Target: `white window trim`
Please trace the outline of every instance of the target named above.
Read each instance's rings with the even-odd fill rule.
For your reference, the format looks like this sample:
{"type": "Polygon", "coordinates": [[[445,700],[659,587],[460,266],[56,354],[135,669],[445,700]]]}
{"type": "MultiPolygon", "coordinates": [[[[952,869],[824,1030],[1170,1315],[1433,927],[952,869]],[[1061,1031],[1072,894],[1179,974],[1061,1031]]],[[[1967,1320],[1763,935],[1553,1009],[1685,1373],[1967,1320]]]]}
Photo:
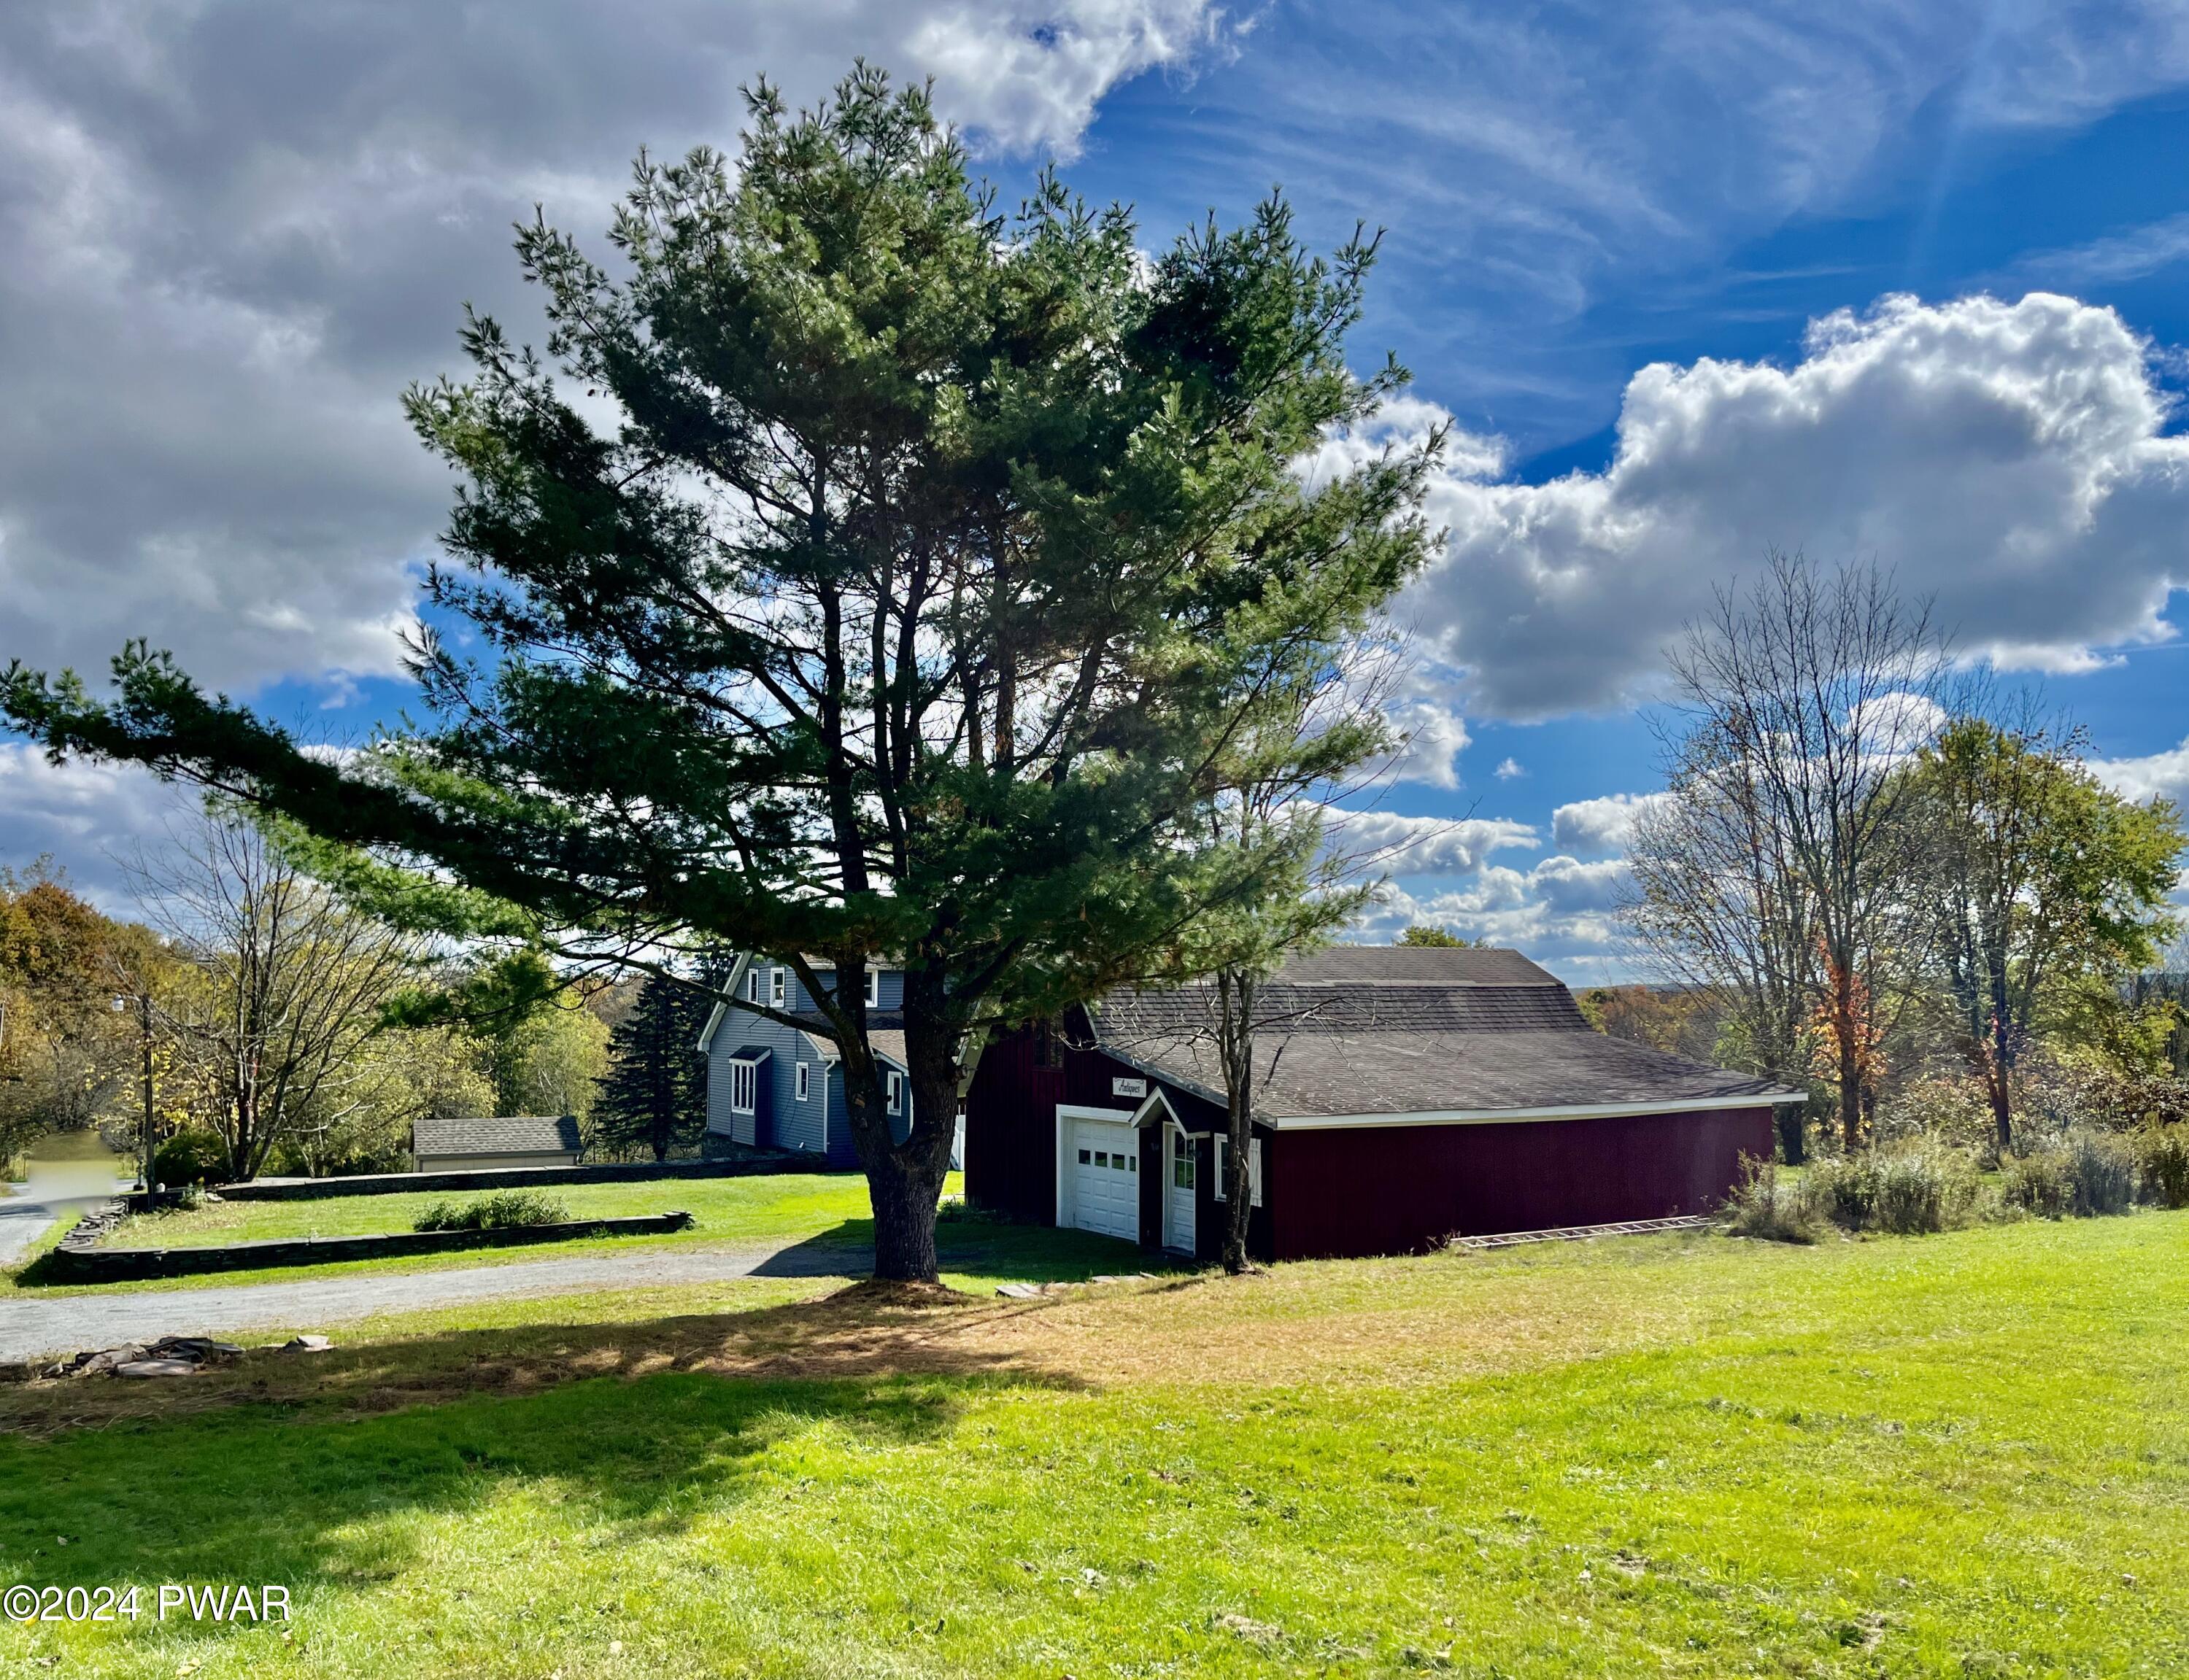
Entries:
{"type": "Polygon", "coordinates": [[[904,1076],[895,1070],[885,1070],[885,1108],[890,1115],[901,1114],[904,1110],[904,1076]]]}
{"type": "Polygon", "coordinates": [[[772,1006],[783,1007],[787,1002],[787,971],[780,967],[771,970],[770,989],[770,1002],[772,1006]]]}
{"type": "Polygon", "coordinates": [[[809,1100],[809,1064],[800,1060],[795,1065],[795,1099],[802,1102],[809,1100]]]}
{"type": "Polygon", "coordinates": [[[756,1113],[758,1060],[732,1057],[727,1063],[730,1072],[729,1109],[732,1113],[750,1116],[756,1113]],[[745,1102],[741,1105],[738,1101],[739,1088],[743,1085],[745,1102]]]}
{"type": "Polygon", "coordinates": [[[761,984],[760,971],[756,966],[748,970],[746,989],[746,1001],[757,1004],[761,996],[761,984]]]}
{"type": "Polygon", "coordinates": [[[880,973],[877,968],[870,967],[864,971],[865,1003],[869,1007],[879,1007],[880,983],[880,973]]]}
{"type": "MultiPolygon", "coordinates": [[[[1264,1205],[1263,1166],[1262,1140],[1258,1137],[1250,1139],[1249,1159],[1250,1198],[1252,1207],[1264,1205]]],[[[1215,1138],[1213,1197],[1219,1202],[1228,1201],[1228,1181],[1226,1171],[1227,1138],[1219,1136],[1215,1138]]]]}

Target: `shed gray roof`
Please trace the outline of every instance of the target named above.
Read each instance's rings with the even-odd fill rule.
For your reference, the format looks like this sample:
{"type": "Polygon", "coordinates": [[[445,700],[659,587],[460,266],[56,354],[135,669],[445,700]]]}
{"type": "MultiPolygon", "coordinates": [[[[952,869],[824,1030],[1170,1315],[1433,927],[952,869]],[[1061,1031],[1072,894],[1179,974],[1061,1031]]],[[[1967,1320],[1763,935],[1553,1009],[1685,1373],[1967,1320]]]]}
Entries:
{"type": "MultiPolygon", "coordinates": [[[[1686,1060],[1592,1031],[1562,983],[1513,950],[1338,947],[1288,965],[1259,990],[1256,1005],[1255,1113],[1264,1119],[1669,1108],[1688,1102],[1722,1105],[1747,1096],[1763,1104],[1786,1094],[1769,1081],[1686,1060]]],[[[1166,992],[1113,994],[1093,1014],[1102,1048],[1213,1101],[1222,1101],[1223,1077],[1211,1029],[1211,988],[1202,984],[1166,992]]]]}
{"type": "Polygon", "coordinates": [[[583,1148],[577,1122],[572,1116],[522,1116],[518,1117],[437,1117],[417,1119],[413,1125],[414,1152],[421,1156],[440,1155],[467,1156],[540,1153],[575,1153],[583,1148]]]}

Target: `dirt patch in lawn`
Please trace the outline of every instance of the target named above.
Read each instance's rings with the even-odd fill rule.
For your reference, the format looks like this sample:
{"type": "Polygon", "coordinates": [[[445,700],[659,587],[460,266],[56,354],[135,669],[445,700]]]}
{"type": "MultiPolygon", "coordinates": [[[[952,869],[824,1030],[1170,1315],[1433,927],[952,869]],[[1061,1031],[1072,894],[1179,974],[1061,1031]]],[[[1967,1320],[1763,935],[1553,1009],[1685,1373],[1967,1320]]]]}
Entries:
{"type": "Polygon", "coordinates": [[[1215,1275],[1092,1286],[1021,1301],[971,1297],[943,1288],[863,1285],[802,1301],[742,1311],[626,1320],[588,1319],[608,1304],[576,1297],[566,1322],[504,1328],[386,1334],[302,1360],[269,1350],[250,1352],[231,1367],[156,1385],[156,1390],[96,1379],[0,1386],[0,1430],[40,1434],[247,1403],[371,1413],[475,1394],[523,1394],[573,1380],[693,1371],[738,1378],[821,1380],[932,1374],[1089,1387],[1124,1384],[1285,1385],[1434,1382],[1688,1341],[1710,1332],[1725,1314],[1756,1310],[1739,1286],[1755,1273],[1666,1247],[1655,1258],[1685,1272],[1681,1288],[1647,1286],[1622,1269],[1522,1266],[1467,1255],[1292,1266],[1235,1279],[1215,1275]]]}

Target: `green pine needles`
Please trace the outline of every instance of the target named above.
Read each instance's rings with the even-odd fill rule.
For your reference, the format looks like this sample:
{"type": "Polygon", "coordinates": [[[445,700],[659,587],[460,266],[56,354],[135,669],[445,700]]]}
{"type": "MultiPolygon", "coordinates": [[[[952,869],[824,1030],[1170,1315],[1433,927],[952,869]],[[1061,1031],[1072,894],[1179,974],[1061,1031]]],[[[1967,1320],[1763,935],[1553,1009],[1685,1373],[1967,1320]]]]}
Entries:
{"type": "Polygon", "coordinates": [[[1429,551],[1418,503],[1439,437],[1309,476],[1303,459],[1405,382],[1394,364],[1358,378],[1343,358],[1375,240],[1311,257],[1276,198],[1238,228],[1197,228],[1148,257],[1125,211],[1092,211],[1050,176],[1015,216],[998,213],[925,97],[861,65],[826,105],[795,116],[762,83],[736,160],[703,149],[670,166],[642,156],[601,257],[540,221],[519,229],[517,253],[552,324],[543,357],[512,343],[492,319],[467,320],[468,377],[411,391],[410,417],[461,481],[426,618],[471,638],[425,632],[414,651],[428,721],[342,760],[318,755],[138,644],[116,661],[112,698],[14,665],[0,689],[6,717],[59,753],[133,759],[232,793],[311,836],[384,910],[455,934],[691,979],[684,951],[753,950],[797,969],[841,1054],[851,1130],[873,1192],[880,1276],[934,1277],[933,1220],[959,1099],[990,1033],[1179,965],[1182,932],[1213,910],[1296,894],[1302,871],[1296,825],[1211,823],[1245,777],[1306,783],[1377,747],[1376,730],[1273,742],[1270,719],[1298,715],[1299,683],[1342,683],[1347,648],[1429,551]],[[901,964],[913,1125],[892,1139],[863,988],[868,966],[901,964]]]}

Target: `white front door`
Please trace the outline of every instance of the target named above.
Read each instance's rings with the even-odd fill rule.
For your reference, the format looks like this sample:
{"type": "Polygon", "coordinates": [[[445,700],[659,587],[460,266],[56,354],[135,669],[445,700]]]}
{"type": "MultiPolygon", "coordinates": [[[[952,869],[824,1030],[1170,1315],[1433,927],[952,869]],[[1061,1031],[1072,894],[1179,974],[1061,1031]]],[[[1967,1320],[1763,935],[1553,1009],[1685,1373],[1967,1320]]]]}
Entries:
{"type": "Polygon", "coordinates": [[[1165,1126],[1164,1247],[1171,1250],[1189,1255],[1195,1254],[1197,1161],[1195,1146],[1175,1125],[1165,1126]]]}
{"type": "Polygon", "coordinates": [[[1130,1125],[1081,1118],[1072,1120],[1067,1130],[1068,1171],[1072,1192],[1072,1223],[1075,1227],[1137,1243],[1140,1234],[1137,1132],[1130,1125]]]}

